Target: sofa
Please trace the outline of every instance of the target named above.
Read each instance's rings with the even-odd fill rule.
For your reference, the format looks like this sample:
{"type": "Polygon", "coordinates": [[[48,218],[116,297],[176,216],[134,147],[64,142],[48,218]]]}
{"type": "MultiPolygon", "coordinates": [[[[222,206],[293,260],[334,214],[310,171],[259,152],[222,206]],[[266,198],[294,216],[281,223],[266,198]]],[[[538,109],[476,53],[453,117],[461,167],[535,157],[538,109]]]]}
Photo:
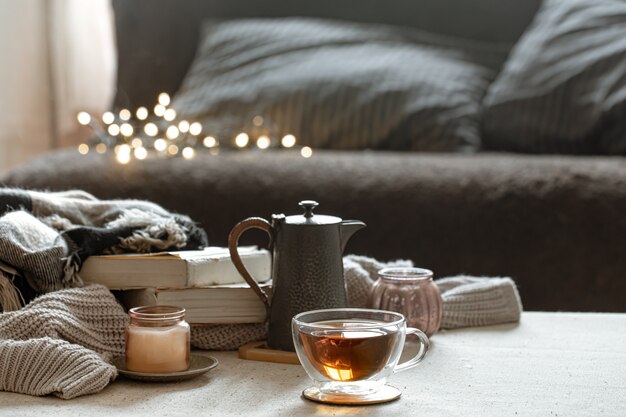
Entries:
{"type": "MultiPolygon", "coordinates": [[[[228,233],[237,222],[249,216],[269,217],[274,213],[297,214],[299,200],[313,199],[321,203],[315,212],[364,221],[368,226],[351,239],[345,252],[376,257],[381,260],[410,259],[418,266],[432,269],[437,277],[463,274],[512,277],[518,285],[525,310],[626,312],[626,159],[621,155],[577,155],[517,153],[485,149],[478,152],[419,152],[373,149],[349,150],[315,149],[312,158],[302,158],[298,152],[285,150],[257,150],[224,152],[217,156],[202,152],[190,161],[179,158],[155,158],[120,166],[107,154],[80,155],[73,149],[54,151],[2,175],[0,183],[5,186],[55,190],[78,188],[104,199],[125,198],[147,199],[194,218],[207,232],[210,244],[226,246],[228,233]]],[[[395,0],[391,2],[324,1],[297,5],[287,1],[141,1],[114,1],[119,60],[117,97],[113,107],[136,106],[163,90],[175,92],[180,86],[198,45],[198,28],[203,18],[311,16],[419,27],[453,36],[492,41],[512,48],[534,17],[540,2],[493,1],[489,0],[432,2],[395,0]],[[146,68],[150,68],[151,77],[145,77],[146,68]]],[[[267,245],[266,235],[252,231],[242,238],[243,243],[267,245]]]]}

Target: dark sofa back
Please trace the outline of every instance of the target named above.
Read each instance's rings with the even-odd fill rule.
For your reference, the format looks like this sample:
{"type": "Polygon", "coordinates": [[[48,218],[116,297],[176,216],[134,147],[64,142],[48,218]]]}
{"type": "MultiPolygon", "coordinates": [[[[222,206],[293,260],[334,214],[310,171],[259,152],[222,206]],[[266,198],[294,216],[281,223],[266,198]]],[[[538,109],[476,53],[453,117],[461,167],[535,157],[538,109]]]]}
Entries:
{"type": "Polygon", "coordinates": [[[269,17],[303,16],[349,20],[361,22],[392,24],[413,27],[444,34],[486,41],[514,43],[528,25],[540,4],[540,0],[320,0],[313,1],[284,0],[112,0],[116,22],[118,57],[118,90],[114,107],[133,107],[152,104],[160,91],[176,92],[193,58],[197,46],[199,26],[204,19],[214,18],[269,17]]]}

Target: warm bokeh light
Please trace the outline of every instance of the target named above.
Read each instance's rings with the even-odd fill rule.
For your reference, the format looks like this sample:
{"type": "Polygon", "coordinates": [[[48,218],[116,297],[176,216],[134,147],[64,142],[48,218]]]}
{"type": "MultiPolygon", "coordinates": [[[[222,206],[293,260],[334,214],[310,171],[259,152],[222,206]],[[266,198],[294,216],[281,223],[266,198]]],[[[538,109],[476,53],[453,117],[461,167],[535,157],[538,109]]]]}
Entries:
{"type": "Polygon", "coordinates": [[[120,127],[120,131],[123,136],[129,137],[133,135],[134,131],[133,127],[128,123],[123,123],[120,127]]]}
{"type": "Polygon", "coordinates": [[[148,111],[146,107],[139,107],[136,111],[136,116],[138,120],[143,120],[147,119],[148,115],[148,111]]]}
{"type": "Polygon", "coordinates": [[[183,158],[187,159],[191,159],[194,158],[195,154],[195,150],[193,148],[189,147],[185,147],[182,151],[182,154],[183,158]]]}
{"type": "Polygon", "coordinates": [[[121,111],[120,109],[119,115],[120,119],[124,121],[128,121],[130,119],[131,115],[131,114],[130,110],[126,109],[122,109],[121,111]]]}
{"type": "Polygon", "coordinates": [[[110,124],[107,129],[108,133],[112,136],[115,136],[119,135],[120,131],[120,127],[116,124],[110,124]]]}
{"type": "Polygon", "coordinates": [[[158,99],[159,104],[163,106],[167,106],[170,104],[171,100],[169,94],[163,92],[159,94],[158,99]]]}
{"type": "Polygon", "coordinates": [[[128,164],[130,161],[131,157],[130,153],[117,153],[116,157],[117,161],[121,164],[128,164]]]}
{"type": "Polygon", "coordinates": [[[153,123],[147,123],[144,127],[144,131],[148,136],[153,137],[157,135],[158,133],[158,127],[153,123]]]}
{"type": "Polygon", "coordinates": [[[179,134],[179,131],[177,127],[173,125],[172,125],[168,127],[166,131],[166,137],[171,140],[178,138],[179,134]]]}
{"type": "Polygon", "coordinates": [[[257,140],[256,144],[259,149],[266,149],[270,146],[271,142],[269,137],[265,135],[261,135],[257,140]]]}
{"type": "Polygon", "coordinates": [[[160,93],[154,111],[144,106],[133,109],[119,109],[114,112],[108,111],[101,114],[102,122],[85,111],[78,112],[75,117],[80,125],[92,127],[97,137],[91,145],[84,143],[78,146],[78,152],[84,155],[94,151],[101,154],[113,151],[119,163],[125,164],[135,159],[146,159],[157,154],[155,150],[164,155],[181,157],[187,159],[195,158],[203,149],[213,155],[218,155],[220,147],[226,147],[225,150],[253,148],[263,150],[275,147],[288,148],[296,148],[303,158],[310,158],[313,154],[313,148],[306,146],[301,146],[293,134],[276,137],[273,131],[273,124],[260,113],[251,118],[252,125],[238,133],[232,131],[222,138],[222,144],[215,136],[207,135],[206,131],[215,132],[210,125],[204,126],[198,121],[176,119],[181,116],[171,107],[171,97],[166,93],[160,93]]]}
{"type": "Polygon", "coordinates": [[[147,150],[143,147],[137,147],[134,151],[134,155],[136,159],[143,160],[147,158],[148,154],[147,150]]]}
{"type": "Polygon", "coordinates": [[[301,150],[301,155],[305,158],[309,158],[312,156],[313,152],[311,148],[307,146],[304,146],[301,150]]]}
{"type": "Polygon", "coordinates": [[[114,122],[115,121],[115,117],[113,113],[111,112],[104,112],[102,116],[102,121],[106,124],[110,124],[114,122]]]}
{"type": "Polygon", "coordinates": [[[131,149],[129,145],[125,144],[114,147],[115,148],[116,158],[118,162],[122,164],[126,164],[130,161],[131,157],[131,149]]]}
{"type": "Polygon", "coordinates": [[[183,133],[187,133],[189,130],[190,126],[189,122],[185,120],[181,120],[178,125],[178,129],[183,133]]]}
{"type": "Polygon", "coordinates": [[[248,144],[249,140],[249,136],[245,133],[242,132],[237,135],[235,139],[235,144],[240,148],[246,147],[248,144]]]}
{"type": "Polygon", "coordinates": [[[283,137],[281,141],[282,146],[286,148],[290,148],[294,146],[296,143],[296,139],[294,135],[290,134],[288,134],[283,137]]]}
{"type": "Polygon", "coordinates": [[[167,151],[169,155],[175,155],[178,153],[179,149],[177,145],[172,144],[167,147],[167,151]]]}
{"type": "Polygon", "coordinates": [[[154,147],[156,150],[161,152],[166,150],[167,147],[167,143],[164,139],[160,138],[154,141],[154,147]]]}
{"type": "Polygon", "coordinates": [[[214,137],[210,136],[206,136],[203,141],[203,145],[208,148],[211,148],[216,146],[217,145],[217,141],[214,137]]]}
{"type": "Polygon", "coordinates": [[[189,130],[190,133],[195,136],[199,135],[202,131],[202,127],[201,123],[197,122],[195,122],[190,125],[189,130]]]}
{"type": "Polygon", "coordinates": [[[77,119],[79,123],[80,124],[84,126],[89,124],[91,121],[91,116],[86,112],[79,112],[77,115],[77,119]]]}
{"type": "Polygon", "coordinates": [[[154,108],[154,114],[159,117],[161,117],[165,114],[166,110],[166,107],[160,104],[156,104],[154,108]]]}
{"type": "Polygon", "coordinates": [[[171,109],[167,109],[163,115],[163,118],[167,121],[173,121],[176,117],[177,114],[175,110],[170,108],[171,109]]]}

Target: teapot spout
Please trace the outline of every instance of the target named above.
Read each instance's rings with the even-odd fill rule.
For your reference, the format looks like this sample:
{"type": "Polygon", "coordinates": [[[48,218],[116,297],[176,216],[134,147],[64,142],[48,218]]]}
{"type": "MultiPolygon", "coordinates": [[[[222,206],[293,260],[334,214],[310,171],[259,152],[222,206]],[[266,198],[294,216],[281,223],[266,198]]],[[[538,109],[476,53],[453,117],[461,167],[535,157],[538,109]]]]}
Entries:
{"type": "Polygon", "coordinates": [[[340,227],[341,250],[342,254],[348,241],[354,233],[363,228],[367,226],[364,222],[356,220],[345,220],[341,222],[340,227]]]}

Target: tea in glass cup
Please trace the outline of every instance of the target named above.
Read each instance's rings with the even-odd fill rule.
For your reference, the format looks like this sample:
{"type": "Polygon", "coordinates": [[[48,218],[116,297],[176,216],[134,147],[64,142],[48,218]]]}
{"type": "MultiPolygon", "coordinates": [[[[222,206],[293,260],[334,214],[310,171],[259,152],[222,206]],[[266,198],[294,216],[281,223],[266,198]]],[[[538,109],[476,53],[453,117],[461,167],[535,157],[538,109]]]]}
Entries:
{"type": "Polygon", "coordinates": [[[304,391],[305,397],[318,401],[347,404],[354,403],[382,402],[383,398],[394,399],[400,396],[399,390],[385,385],[387,379],[392,373],[414,367],[422,360],[428,349],[429,343],[427,336],[419,330],[406,327],[406,320],[402,314],[383,310],[355,309],[331,309],[306,312],[296,315],[292,321],[292,333],[297,355],[308,375],[313,379],[315,386],[304,391]],[[398,366],[398,361],[402,352],[407,333],[419,337],[421,347],[414,358],[398,366]]]}

